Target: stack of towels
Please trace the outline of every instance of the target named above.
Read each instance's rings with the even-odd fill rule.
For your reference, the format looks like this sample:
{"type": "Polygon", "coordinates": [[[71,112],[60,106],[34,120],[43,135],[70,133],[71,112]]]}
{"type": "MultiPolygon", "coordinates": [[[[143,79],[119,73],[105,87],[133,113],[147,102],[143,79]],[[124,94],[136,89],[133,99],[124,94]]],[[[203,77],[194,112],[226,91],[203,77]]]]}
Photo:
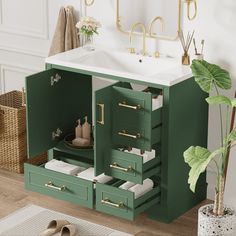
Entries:
{"type": "Polygon", "coordinates": [[[70,175],[74,175],[79,177],[83,179],[91,181],[95,183],[106,183],[112,180],[113,178],[104,174],[97,176],[94,175],[94,168],[91,167],[91,168],[86,169],[86,168],[74,165],[61,161],[54,159],[51,160],[45,164],[45,168],[51,170],[66,174],[70,175]]]}
{"type": "Polygon", "coordinates": [[[143,184],[137,184],[127,181],[129,182],[126,182],[119,187],[120,188],[126,190],[130,190],[128,191],[134,192],[135,199],[136,199],[142,196],[153,189],[154,185],[154,182],[150,179],[148,178],[143,181],[143,184]]]}
{"type": "Polygon", "coordinates": [[[77,173],[77,177],[84,179],[89,180],[95,183],[103,183],[103,184],[108,182],[112,180],[113,178],[109,176],[106,176],[104,173],[98,176],[95,176],[94,173],[94,168],[90,167],[92,168],[89,168],[83,171],[78,174],[77,173]]]}
{"type": "Polygon", "coordinates": [[[65,162],[54,159],[51,160],[45,164],[45,168],[51,170],[59,172],[70,175],[76,175],[80,172],[84,171],[86,168],[78,166],[73,165],[65,162]]]}
{"type": "Polygon", "coordinates": [[[153,98],[152,101],[152,111],[156,110],[162,107],[163,105],[163,95],[158,95],[158,97],[157,98],[153,98]]]}
{"type": "Polygon", "coordinates": [[[132,148],[132,150],[128,151],[130,150],[126,150],[123,152],[125,152],[141,156],[143,157],[143,163],[145,163],[155,158],[156,154],[155,150],[150,151],[152,152],[146,151],[142,154],[140,149],[132,148]]]}

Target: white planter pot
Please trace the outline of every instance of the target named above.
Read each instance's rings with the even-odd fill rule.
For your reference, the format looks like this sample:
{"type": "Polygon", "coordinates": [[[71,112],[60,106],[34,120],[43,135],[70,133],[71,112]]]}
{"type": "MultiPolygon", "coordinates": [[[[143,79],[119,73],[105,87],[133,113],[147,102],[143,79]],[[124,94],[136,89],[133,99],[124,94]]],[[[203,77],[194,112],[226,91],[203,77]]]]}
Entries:
{"type": "Polygon", "coordinates": [[[219,217],[220,216],[215,216],[210,213],[213,209],[213,204],[209,204],[204,206],[199,209],[198,214],[198,236],[235,236],[236,234],[236,223],[235,225],[236,220],[236,216],[234,211],[228,208],[226,208],[227,214],[223,216],[219,217]]]}

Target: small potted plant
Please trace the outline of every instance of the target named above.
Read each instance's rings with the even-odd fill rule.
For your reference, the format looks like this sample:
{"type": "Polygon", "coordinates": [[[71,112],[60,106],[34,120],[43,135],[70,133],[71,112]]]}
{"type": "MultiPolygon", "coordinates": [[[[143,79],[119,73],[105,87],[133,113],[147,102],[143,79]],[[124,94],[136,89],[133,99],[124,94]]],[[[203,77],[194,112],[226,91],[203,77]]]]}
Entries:
{"type": "Polygon", "coordinates": [[[86,16],[82,17],[81,17],[79,22],[76,24],[76,28],[78,28],[79,32],[79,34],[83,36],[83,45],[84,45],[86,49],[90,50],[94,50],[93,46],[93,38],[94,34],[98,34],[98,28],[102,27],[101,26],[101,25],[97,20],[92,17],[86,16]]]}
{"type": "Polygon", "coordinates": [[[220,90],[227,90],[231,88],[232,84],[229,72],[216,65],[207,62],[203,60],[193,60],[191,67],[195,80],[203,91],[209,93],[215,90],[214,96],[210,96],[205,100],[210,105],[215,105],[219,106],[220,128],[221,132],[220,137],[221,145],[217,150],[211,151],[204,147],[196,146],[189,147],[184,153],[184,160],[190,167],[189,177],[188,181],[191,191],[195,192],[196,184],[201,173],[205,171],[210,162],[215,162],[216,172],[215,197],[214,204],[207,205],[200,208],[198,214],[198,236],[223,235],[225,236],[230,235],[236,235],[234,223],[235,221],[235,212],[231,209],[225,206],[224,201],[224,195],[227,172],[229,153],[230,149],[236,144],[236,128],[232,121],[230,129],[229,124],[229,117],[231,112],[236,105],[236,99],[231,99],[220,94],[220,90]]]}

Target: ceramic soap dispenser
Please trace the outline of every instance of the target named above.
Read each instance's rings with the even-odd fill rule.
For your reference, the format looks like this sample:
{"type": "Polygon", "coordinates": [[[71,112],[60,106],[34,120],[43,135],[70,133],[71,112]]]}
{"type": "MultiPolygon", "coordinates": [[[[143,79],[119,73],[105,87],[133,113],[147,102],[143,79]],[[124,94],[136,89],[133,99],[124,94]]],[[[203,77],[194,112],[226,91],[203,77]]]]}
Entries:
{"type": "Polygon", "coordinates": [[[78,124],[75,130],[75,135],[76,137],[74,138],[82,138],[82,130],[81,121],[79,118],[78,123],[78,124]]]}
{"type": "Polygon", "coordinates": [[[83,139],[85,139],[89,140],[90,143],[91,139],[91,126],[88,122],[88,118],[87,115],[85,118],[85,122],[82,126],[82,135],[83,139]]]}

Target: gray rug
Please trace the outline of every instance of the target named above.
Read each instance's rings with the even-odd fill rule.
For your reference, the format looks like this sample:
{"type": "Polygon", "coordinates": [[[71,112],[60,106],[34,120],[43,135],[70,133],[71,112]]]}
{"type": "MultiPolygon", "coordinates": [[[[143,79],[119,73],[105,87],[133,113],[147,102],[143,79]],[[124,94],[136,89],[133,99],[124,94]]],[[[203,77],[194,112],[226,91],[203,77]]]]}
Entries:
{"type": "MultiPolygon", "coordinates": [[[[53,211],[33,205],[29,205],[0,220],[0,236],[38,236],[39,233],[45,229],[50,221],[56,219],[64,219],[78,226],[78,236],[132,236],[132,235],[122,232],[114,230],[113,229],[96,224],[77,218],[54,211],[53,211]]],[[[59,233],[53,235],[59,236],[59,233]]]]}

